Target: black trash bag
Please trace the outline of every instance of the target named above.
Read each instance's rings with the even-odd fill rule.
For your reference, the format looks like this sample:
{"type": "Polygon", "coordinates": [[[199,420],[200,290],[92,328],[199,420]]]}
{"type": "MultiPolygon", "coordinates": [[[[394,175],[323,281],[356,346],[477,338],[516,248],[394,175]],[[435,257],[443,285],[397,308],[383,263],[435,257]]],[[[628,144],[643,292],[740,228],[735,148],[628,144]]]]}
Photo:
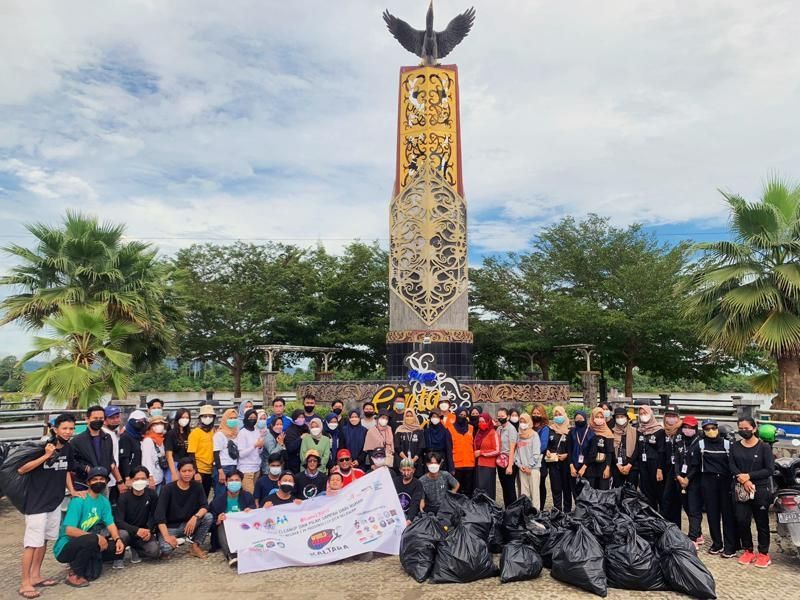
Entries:
{"type": "Polygon", "coordinates": [[[10,451],[0,467],[0,488],[19,512],[24,510],[29,484],[29,477],[18,474],[17,469],[24,464],[40,457],[44,454],[44,442],[25,442],[10,451]]]}
{"type": "Polygon", "coordinates": [[[683,533],[680,528],[673,523],[667,521],[667,526],[659,537],[654,545],[654,550],[661,555],[666,554],[675,549],[681,549],[695,553],[697,553],[695,545],[688,536],[683,533]]]}
{"type": "Polygon", "coordinates": [[[529,542],[523,538],[512,540],[503,547],[500,562],[500,579],[501,583],[530,580],[539,576],[543,567],[542,559],[529,542]]]}
{"type": "Polygon", "coordinates": [[[461,521],[468,508],[471,503],[470,499],[462,494],[448,492],[443,495],[437,514],[438,519],[442,525],[449,527],[461,521]]]}
{"type": "Polygon", "coordinates": [[[654,591],[667,589],[661,570],[658,556],[648,542],[636,534],[634,527],[630,527],[620,535],[621,541],[608,544],[605,548],[605,569],[608,585],[614,588],[633,590],[654,591]]]}
{"type": "MultiPolygon", "coordinates": [[[[576,500],[577,506],[598,507],[607,507],[614,510],[620,506],[622,498],[622,488],[616,488],[608,490],[600,490],[592,488],[590,485],[584,485],[576,500]]],[[[579,482],[586,481],[579,478],[579,482]]]]}
{"type": "MultiPolygon", "coordinates": [[[[503,544],[502,529],[504,510],[496,501],[481,490],[475,490],[472,499],[472,503],[475,508],[475,514],[486,514],[487,510],[490,517],[490,529],[488,533],[488,539],[490,552],[495,553],[501,553],[503,544]]],[[[465,524],[469,523],[470,519],[468,516],[465,520],[465,524]]],[[[483,523],[483,519],[481,519],[481,524],[483,523]]]]}
{"type": "Polygon", "coordinates": [[[525,537],[527,530],[527,525],[530,520],[538,515],[538,511],[533,506],[528,496],[522,495],[513,503],[506,507],[503,517],[502,526],[503,540],[506,542],[516,539],[521,539],[525,537]]]}
{"type": "Polygon", "coordinates": [[[563,536],[552,555],[552,564],[551,575],[562,582],[574,585],[602,597],[607,596],[607,580],[604,568],[604,553],[600,544],[584,526],[578,523],[572,525],[563,536]]]}
{"type": "MultiPolygon", "coordinates": [[[[580,503],[572,515],[572,519],[582,524],[604,545],[610,542],[613,538],[617,530],[615,523],[615,519],[620,515],[619,510],[615,504],[604,502],[598,497],[599,502],[595,504],[589,503],[586,499],[580,503]]],[[[591,497],[591,493],[587,496],[591,497]]]]}
{"type": "Polygon", "coordinates": [[[448,532],[447,538],[439,545],[434,565],[430,575],[430,583],[466,583],[493,576],[497,574],[487,542],[474,534],[464,525],[457,523],[448,532]]]}
{"type": "Polygon", "coordinates": [[[689,595],[696,598],[711,599],[716,598],[714,578],[699,558],[694,545],[688,537],[683,534],[677,526],[670,524],[663,533],[654,546],[659,559],[663,575],[669,589],[689,595]]]}
{"type": "Polygon", "coordinates": [[[439,523],[435,515],[431,513],[420,513],[416,519],[405,529],[402,535],[399,554],[402,567],[406,572],[418,582],[422,582],[429,576],[435,561],[437,547],[446,537],[446,533],[439,523]]]}
{"type": "Polygon", "coordinates": [[[627,498],[622,501],[622,512],[633,519],[637,534],[653,545],[671,524],[670,522],[665,520],[658,512],[645,502],[637,498],[627,498]]]}
{"type": "MultiPolygon", "coordinates": [[[[550,533],[553,528],[546,522],[538,519],[528,520],[526,527],[529,537],[530,543],[534,548],[541,555],[542,550],[547,543],[550,537],[550,533]]],[[[549,569],[549,565],[545,565],[549,569]]]]}

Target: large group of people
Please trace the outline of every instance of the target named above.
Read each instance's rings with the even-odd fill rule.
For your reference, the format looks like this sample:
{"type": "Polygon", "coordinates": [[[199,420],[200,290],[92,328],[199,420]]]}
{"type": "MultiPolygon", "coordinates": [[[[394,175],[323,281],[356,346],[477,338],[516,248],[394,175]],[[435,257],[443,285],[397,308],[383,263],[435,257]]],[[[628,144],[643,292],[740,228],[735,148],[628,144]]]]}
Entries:
{"type": "Polygon", "coordinates": [[[578,410],[570,419],[564,407],[536,405],[529,411],[499,406],[494,417],[478,406],[458,407],[446,397],[423,418],[398,395],[389,410],[378,410],[371,401],[345,412],[343,402],[334,401],[326,418],[317,414],[316,399],[310,394],[303,398],[303,407],[285,415],[286,402],[277,396],[267,413],[246,400],[218,416],[211,405],[201,407],[194,426],[188,409],[177,409],[168,422],[162,402],[155,398],[123,420],[119,406],[91,406],[86,412],[87,430],[75,436],[75,417],[61,413],[52,424],[43,456],[22,465],[17,471],[28,479],[20,596],[34,598],[58,581],[41,576],[41,567],[48,541],[54,542],[55,559],[70,566],[66,585],[84,588],[100,575],[105,561],[117,568],[147,560],[168,560],[180,544],[187,544],[189,555],[205,560],[209,533],[211,551],[219,550],[232,567],[237,563],[225,536],[225,519],[229,513],[304,501],[322,495],[332,495],[370,471],[389,468],[408,524],[421,512],[437,512],[448,492],[471,495],[478,489],[497,499],[497,481],[506,506],[527,495],[534,506],[543,510],[549,494],[553,507],[569,512],[583,485],[603,490],[630,484],[639,489],[653,508],[680,527],[683,513],[687,514],[688,534],[698,548],[705,543],[700,527],[704,513],[711,538],[709,553],[738,561],[764,568],[770,564],[768,514],[773,455],[769,446],[758,439],[752,419],[739,420],[737,442],[720,435],[718,422],[680,415],[675,407],[667,407],[660,423],[649,406],[640,406],[635,414],[604,404],[590,411],[578,410]],[[65,490],[71,498],[63,518],[61,508],[65,490]],[[750,527],[753,520],[759,534],[754,548],[750,527]]]}

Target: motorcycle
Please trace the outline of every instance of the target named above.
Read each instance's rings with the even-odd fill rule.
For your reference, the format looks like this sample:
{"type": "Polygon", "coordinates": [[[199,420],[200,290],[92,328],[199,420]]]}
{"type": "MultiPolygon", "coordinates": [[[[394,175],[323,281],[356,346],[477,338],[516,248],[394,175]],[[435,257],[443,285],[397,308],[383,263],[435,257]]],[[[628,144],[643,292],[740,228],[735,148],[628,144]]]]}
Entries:
{"type": "MultiPolygon", "coordinates": [[[[775,463],[773,479],[777,489],[772,508],[776,515],[777,526],[776,531],[777,538],[776,543],[780,552],[786,552],[791,549],[800,555],[800,457],[783,457],[775,459],[775,463]],[[791,541],[791,546],[787,547],[787,541],[791,541]]],[[[796,447],[800,445],[800,440],[794,439],[791,444],[796,447]]]]}

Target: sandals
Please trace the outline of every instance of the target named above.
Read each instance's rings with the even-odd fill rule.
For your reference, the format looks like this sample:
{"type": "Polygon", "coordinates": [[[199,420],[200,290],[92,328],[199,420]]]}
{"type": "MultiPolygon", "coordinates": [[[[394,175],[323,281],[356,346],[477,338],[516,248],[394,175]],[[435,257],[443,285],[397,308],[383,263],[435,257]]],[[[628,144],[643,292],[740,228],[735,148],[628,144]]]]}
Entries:
{"type": "Polygon", "coordinates": [[[33,587],[38,588],[43,588],[52,587],[58,585],[59,581],[49,578],[47,578],[37,583],[33,584],[33,587]]]}
{"type": "Polygon", "coordinates": [[[29,600],[32,600],[41,596],[39,592],[35,590],[30,590],[24,591],[18,590],[18,595],[29,600]]]}

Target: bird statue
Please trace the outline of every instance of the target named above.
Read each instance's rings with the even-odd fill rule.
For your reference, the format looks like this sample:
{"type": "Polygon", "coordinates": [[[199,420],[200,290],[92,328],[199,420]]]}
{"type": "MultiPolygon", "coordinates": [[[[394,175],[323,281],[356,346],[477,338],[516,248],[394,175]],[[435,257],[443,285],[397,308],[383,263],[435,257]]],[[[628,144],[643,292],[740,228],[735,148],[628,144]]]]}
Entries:
{"type": "Polygon", "coordinates": [[[433,31],[433,0],[431,0],[426,17],[426,27],[424,31],[415,29],[404,21],[392,15],[387,10],[382,14],[389,30],[405,49],[421,58],[423,66],[430,66],[438,64],[438,59],[445,57],[467,36],[474,22],[475,16],[475,9],[471,8],[452,19],[444,31],[433,31]]]}

